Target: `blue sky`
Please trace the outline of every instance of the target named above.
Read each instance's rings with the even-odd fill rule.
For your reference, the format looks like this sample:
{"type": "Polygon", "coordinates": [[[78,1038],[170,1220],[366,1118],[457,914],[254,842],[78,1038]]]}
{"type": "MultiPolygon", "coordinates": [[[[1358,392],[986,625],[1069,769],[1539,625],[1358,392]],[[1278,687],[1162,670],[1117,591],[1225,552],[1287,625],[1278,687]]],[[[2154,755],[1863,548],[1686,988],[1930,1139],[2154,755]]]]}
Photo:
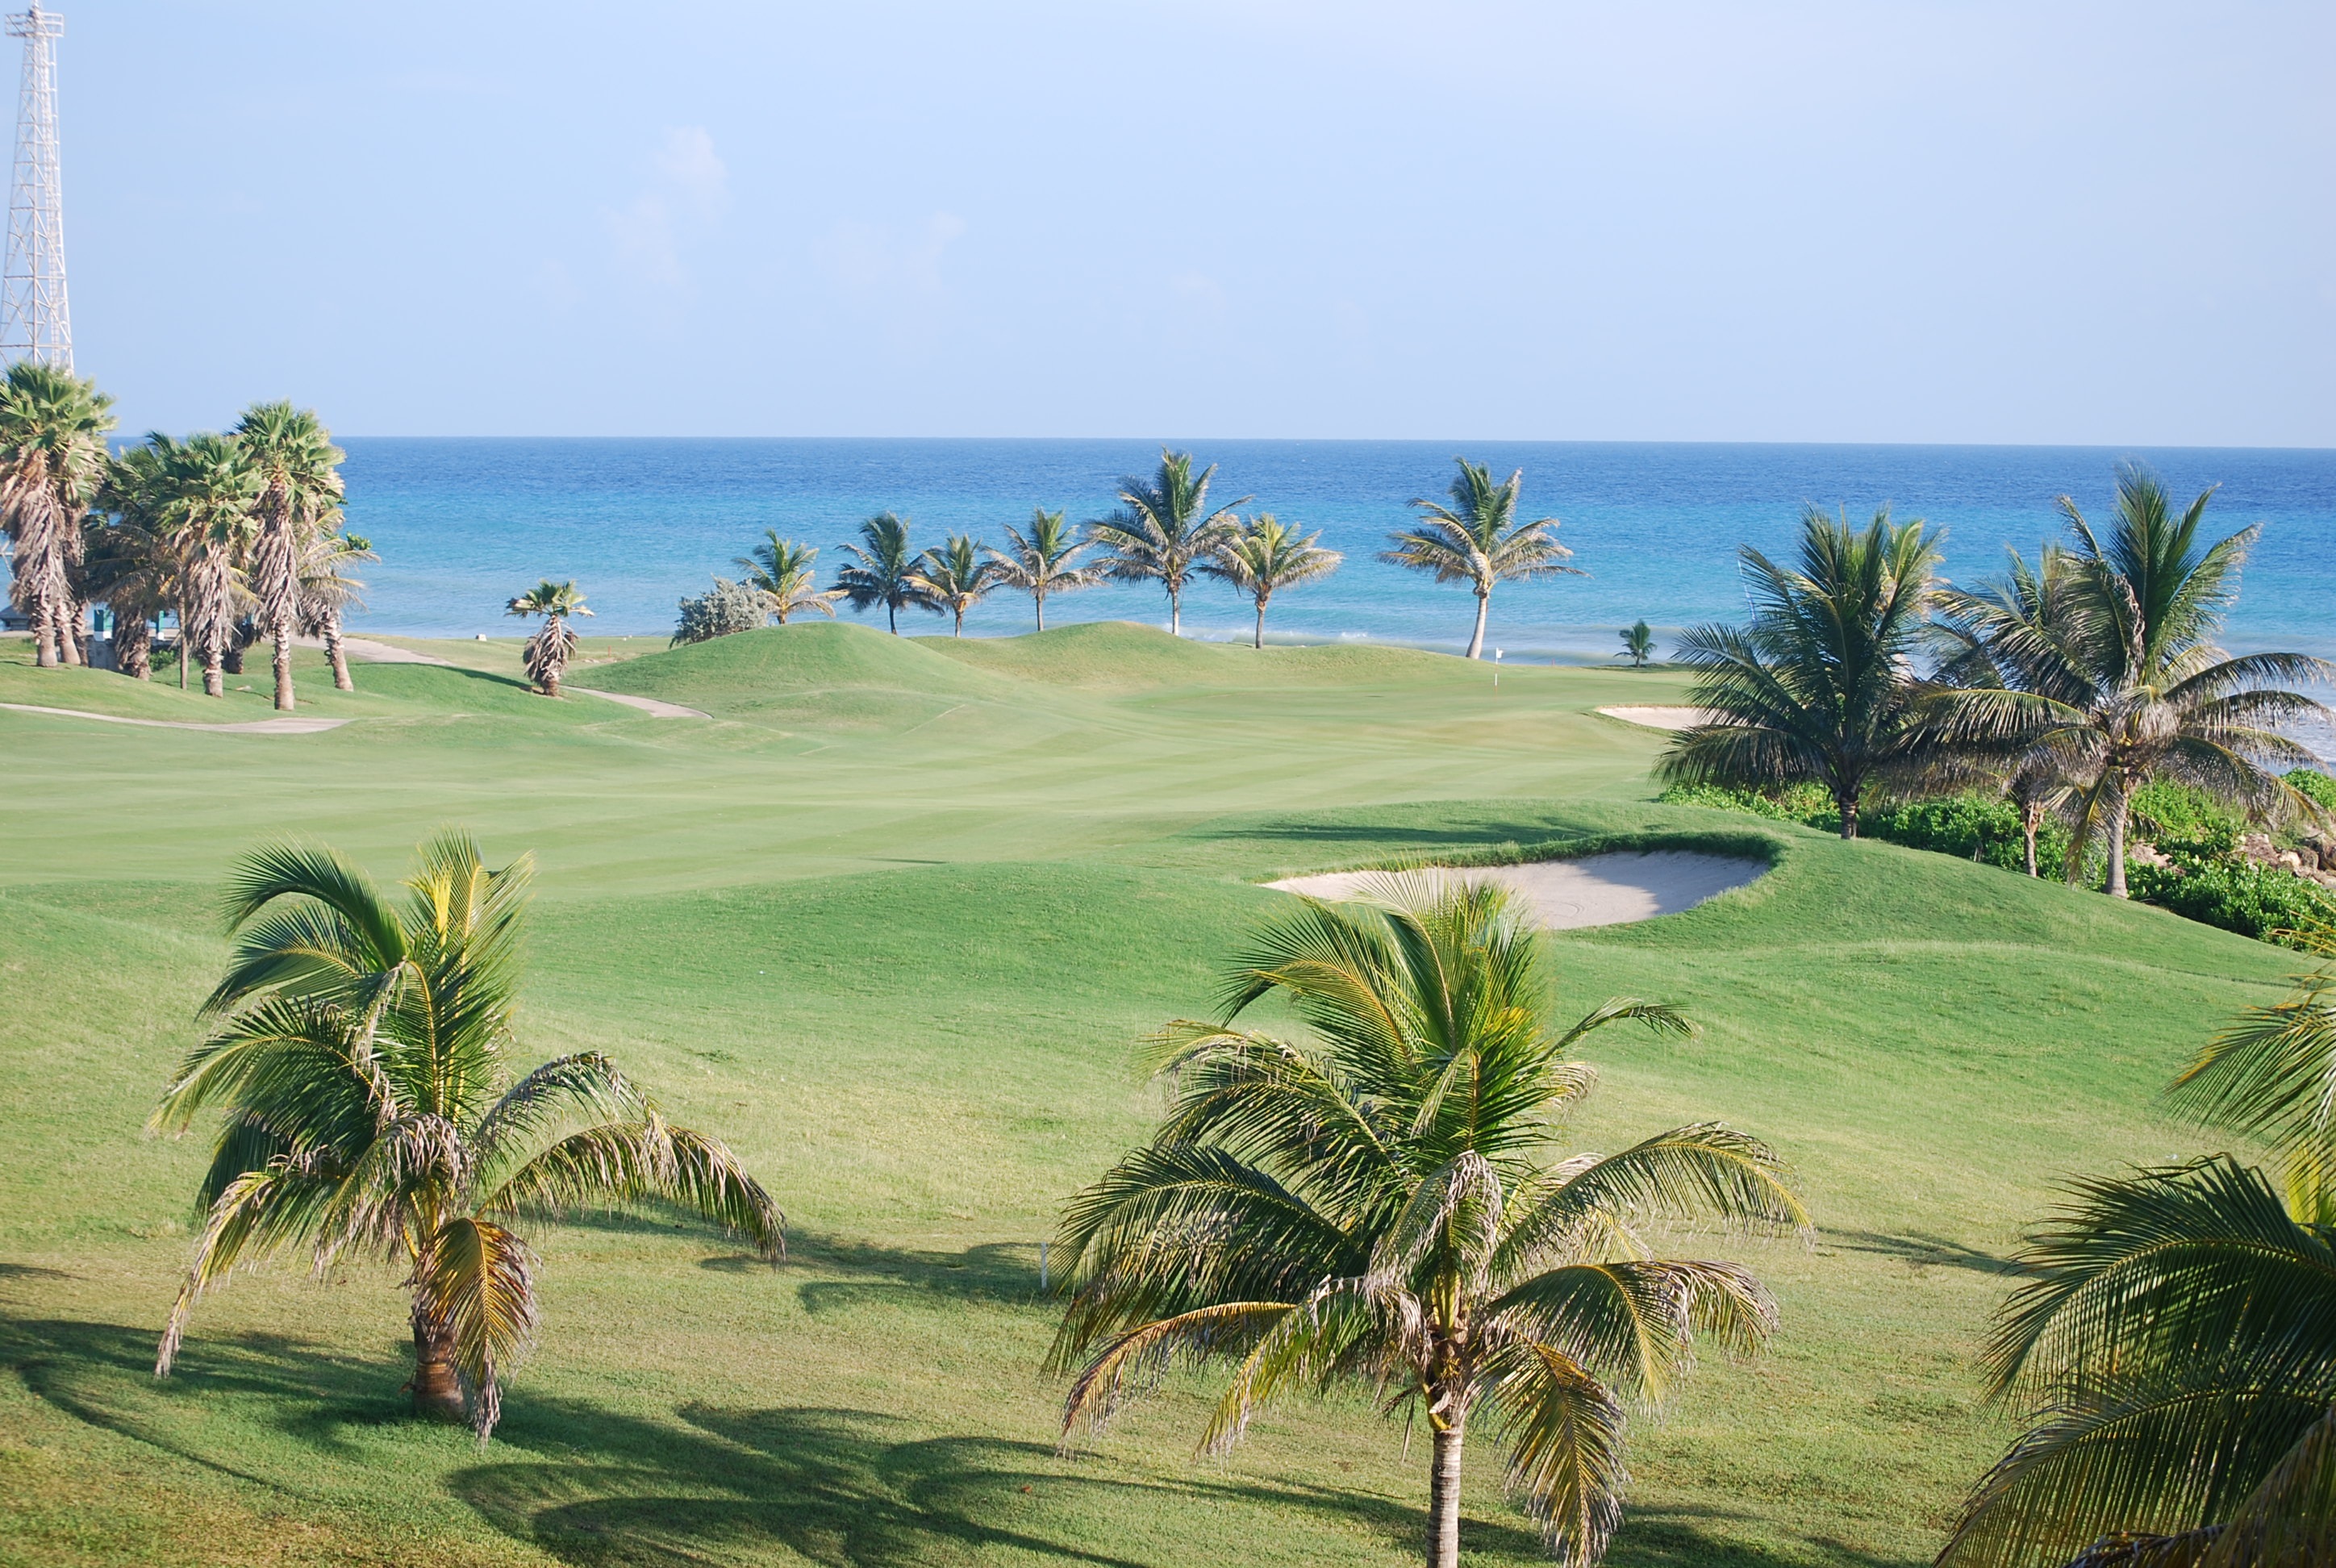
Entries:
{"type": "Polygon", "coordinates": [[[2315,5],[1655,4],[599,5],[171,5],[66,0],[63,61],[68,240],[79,363],[115,393],[132,428],[218,425],[254,396],[293,395],[355,433],[1282,436],[2323,445],[2336,443],[2336,7],[2315,5]]]}

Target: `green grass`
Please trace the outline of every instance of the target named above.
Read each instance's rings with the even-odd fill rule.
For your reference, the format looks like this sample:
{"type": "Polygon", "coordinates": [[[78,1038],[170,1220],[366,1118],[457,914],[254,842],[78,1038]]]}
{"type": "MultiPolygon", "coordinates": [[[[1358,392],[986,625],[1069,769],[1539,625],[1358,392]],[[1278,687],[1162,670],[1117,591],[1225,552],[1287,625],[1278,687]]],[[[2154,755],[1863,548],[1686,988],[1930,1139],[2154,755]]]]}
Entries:
{"type": "MultiPolygon", "coordinates": [[[[1132,1065],[1138,1033],[1206,1005],[1214,964],[1288,872],[1645,832],[1742,833],[1744,818],[1652,803],[1653,735],[1595,716],[1598,704],[1679,700],[1673,673],[1485,667],[1387,649],[1183,646],[1125,626],[964,643],[813,624],[630,659],[656,643],[595,643],[572,679],[703,707],[713,721],[657,721],[580,695],[554,704],[519,688],[513,643],[431,645],[475,669],[360,665],[357,694],[338,696],[304,659],[302,706],[357,721],[310,736],[216,735],[0,713],[9,794],[0,915],[0,1563],[1398,1563],[1413,1558],[1425,1454],[1354,1399],[1281,1410],[1228,1463],[1190,1457],[1210,1378],[1181,1377],[1097,1446],[1058,1458],[1035,1251],[1065,1195],[1147,1129],[1160,1102],[1132,1065]],[[728,1138],[788,1208],[793,1253],[776,1270],[658,1213],[544,1231],[545,1333],[491,1446],[399,1418],[404,1321],[394,1279],[361,1270],[320,1285],[290,1270],[244,1277],[200,1310],[178,1377],[151,1380],[152,1346],[183,1261],[200,1148],[139,1132],[224,951],[210,910],[224,866],[264,834],[311,833],[394,876],[416,838],[449,821],[542,863],[524,1036],[530,1053],[608,1049],[683,1118],[728,1138]]],[[[1980,1401],[1972,1355],[2005,1286],[2000,1261],[2063,1176],[2207,1147],[2153,1112],[2174,1063],[2238,1005],[2272,995],[2292,956],[2164,914],[1937,856],[1778,826],[1772,874],[1684,916],[1552,939],[1563,1007],[1632,993],[1677,1001],[1704,1026],[1694,1041],[1601,1037],[1602,1085],[1571,1135],[1597,1148],[1675,1121],[1719,1115],[1775,1140],[1794,1163],[1823,1231],[1814,1246],[1689,1239],[1751,1260],[1783,1301],[1785,1331],[1763,1361],[1707,1365],[1669,1412],[1637,1426],[1618,1563],[1916,1564],[2012,1427],[1980,1401]]],[[[0,642],[0,699],[164,716],[265,716],[265,692],[210,702],[104,676],[30,671],[0,642]]],[[[1477,1562],[1535,1561],[1486,1447],[1475,1453],[1466,1543],[1477,1562]]]]}

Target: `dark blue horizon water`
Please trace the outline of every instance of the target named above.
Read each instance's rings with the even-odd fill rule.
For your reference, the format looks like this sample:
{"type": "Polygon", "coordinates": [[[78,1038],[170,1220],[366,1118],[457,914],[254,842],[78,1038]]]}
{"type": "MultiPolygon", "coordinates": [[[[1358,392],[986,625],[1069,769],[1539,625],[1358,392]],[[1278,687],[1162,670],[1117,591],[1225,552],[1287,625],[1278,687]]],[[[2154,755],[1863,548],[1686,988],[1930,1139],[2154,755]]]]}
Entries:
{"type": "MultiPolygon", "coordinates": [[[[1737,547],[1789,550],[1803,503],[1844,508],[1860,521],[1881,503],[1945,528],[1948,574],[1963,582],[2000,570],[2007,544],[2029,553],[2064,532],[2054,498],[2068,492],[2096,520],[2108,513],[2115,464],[2128,457],[2148,463],[2181,500],[2218,484],[2207,518],[2210,536],[2262,526],[2224,642],[2235,650],[2282,648],[2336,657],[2336,450],[2195,449],[1224,440],[1173,443],[1219,466],[1212,501],[1254,496],[1249,506],[1315,530],[1348,560],[1330,579],[1276,598],[1268,637],[1382,641],[1458,651],[1470,628],[1472,596],[1374,559],[1416,495],[1443,496],[1456,453],[1524,475],[1524,516],[1557,516],[1581,576],[1504,585],[1494,594],[1488,642],[1514,659],[1608,658],[1622,627],[1644,617],[1664,645],[1679,626],[1743,617],[1737,547]]],[[[346,438],[348,526],[371,539],[383,561],[366,569],[368,607],[353,630],[434,637],[516,634],[502,602],[540,579],[576,579],[595,612],[594,634],[669,634],[680,596],[700,592],[772,528],[820,547],[824,573],[861,520],[887,508],[910,517],[920,545],[967,531],[996,545],[1037,505],[1083,520],[1109,511],[1118,478],[1156,464],[1158,443],[1114,440],[346,438]]],[[[1165,599],[1153,585],[1114,585],[1049,600],[1049,623],[1118,618],[1165,625],[1165,599]]],[[[1251,619],[1247,600],[1212,582],[1187,591],[1187,634],[1246,638],[1251,619]]],[[[968,635],[1009,635],[1030,628],[1028,599],[999,593],[968,618],[968,635]]],[[[919,615],[903,630],[946,630],[947,620],[919,615]]]]}

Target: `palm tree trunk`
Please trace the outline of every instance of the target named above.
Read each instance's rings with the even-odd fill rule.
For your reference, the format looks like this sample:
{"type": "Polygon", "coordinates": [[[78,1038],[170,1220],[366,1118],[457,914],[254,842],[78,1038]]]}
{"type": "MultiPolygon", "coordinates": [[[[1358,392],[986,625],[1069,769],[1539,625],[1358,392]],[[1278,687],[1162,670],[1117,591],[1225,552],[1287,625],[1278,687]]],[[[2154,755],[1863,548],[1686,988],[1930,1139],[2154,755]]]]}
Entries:
{"type": "Polygon", "coordinates": [[[219,649],[213,648],[205,649],[203,685],[206,696],[223,697],[223,673],[224,657],[219,649]]]}
{"type": "Polygon", "coordinates": [[[892,635],[898,636],[897,618],[897,601],[887,599],[888,628],[892,635]]]}
{"type": "Polygon", "coordinates": [[[1267,600],[1264,596],[1260,596],[1256,601],[1256,617],[1253,647],[1260,651],[1262,647],[1262,634],[1266,613],[1267,600]]]}
{"type": "Polygon", "coordinates": [[[291,667],[291,631],[288,625],[280,623],[273,629],[272,665],[274,679],[274,706],[278,711],[289,712],[295,710],[296,701],[291,667]]]}
{"type": "Polygon", "coordinates": [[[1181,638],[1181,586],[1173,584],[1168,589],[1171,604],[1171,638],[1181,638]]]}
{"type": "Polygon", "coordinates": [[[188,688],[190,653],[188,643],[184,611],[182,608],[174,612],[176,626],[175,644],[179,688],[183,692],[188,688]]]}
{"type": "Polygon", "coordinates": [[[1465,657],[1472,660],[1480,658],[1486,625],[1489,601],[1489,588],[1480,588],[1477,591],[1477,605],[1474,628],[1465,657]]]}
{"type": "Polygon", "coordinates": [[[1465,1427],[1465,1418],[1435,1432],[1431,1475],[1431,1490],[1426,1542],[1427,1568],[1458,1568],[1459,1554],[1460,1488],[1465,1427]]]}
{"type": "Polygon", "coordinates": [[[338,612],[329,612],[323,625],[323,635],[333,670],[335,689],[344,691],[354,691],[354,683],[350,674],[338,612]]]}
{"type": "Polygon", "coordinates": [[[2023,806],[2024,867],[2027,875],[2031,878],[2038,878],[2038,838],[2040,827],[2043,807],[2041,803],[2032,802],[2023,806]]]}
{"type": "Polygon", "coordinates": [[[61,663],[67,667],[79,667],[85,663],[80,639],[79,628],[87,616],[69,595],[56,604],[57,640],[61,663]]]}
{"type": "Polygon", "coordinates": [[[1034,590],[1034,597],[1037,625],[1036,629],[1041,632],[1045,630],[1044,610],[1045,594],[1043,590],[1034,590]]]}
{"type": "Polygon", "coordinates": [[[416,1368],[411,1384],[414,1413],[421,1417],[462,1422],[467,1420],[463,1398],[454,1364],[453,1333],[449,1326],[427,1322],[417,1310],[413,1324],[416,1368]]]}
{"type": "Polygon", "coordinates": [[[41,668],[57,667],[59,661],[56,650],[55,620],[50,601],[44,596],[34,599],[32,617],[35,650],[35,667],[41,668]]]}
{"type": "Polygon", "coordinates": [[[2107,891],[2111,897],[2129,899],[2125,855],[2129,810],[2129,788],[2123,775],[2119,774],[2113,786],[2108,828],[2108,864],[2107,891]]]}
{"type": "Polygon", "coordinates": [[[1858,835],[1858,803],[1856,795],[1853,793],[1845,797],[1836,795],[1836,803],[1840,817],[1840,836],[1844,841],[1855,840],[1858,835]]]}
{"type": "Polygon", "coordinates": [[[961,638],[962,630],[963,609],[958,609],[955,613],[955,617],[953,628],[953,637],[961,638]]]}
{"type": "Polygon", "coordinates": [[[118,671],[141,681],[151,681],[151,638],[150,626],[142,614],[125,616],[116,613],[113,636],[118,671]]]}

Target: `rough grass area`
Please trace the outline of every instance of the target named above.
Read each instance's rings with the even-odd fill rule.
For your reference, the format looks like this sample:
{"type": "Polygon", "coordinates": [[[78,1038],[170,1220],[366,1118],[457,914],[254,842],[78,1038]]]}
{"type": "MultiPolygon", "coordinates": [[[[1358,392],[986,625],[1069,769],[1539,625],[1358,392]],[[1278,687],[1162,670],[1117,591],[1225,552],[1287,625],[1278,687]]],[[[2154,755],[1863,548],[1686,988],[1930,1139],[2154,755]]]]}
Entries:
{"type": "MultiPolygon", "coordinates": [[[[648,655],[578,678],[704,707],[715,721],[653,721],[604,703],[531,697],[499,673],[362,665],[344,729],[287,738],[132,729],[0,712],[11,799],[0,905],[0,1563],[1397,1564],[1414,1559],[1425,1453],[1355,1399],[1283,1408],[1227,1463],[1191,1458],[1210,1379],[1181,1376],[1097,1446],[1058,1457],[1036,1253],[1065,1195],[1146,1129],[1160,1103],[1132,1065],[1138,1033],[1207,1006],[1218,955],[1278,895],[1252,884],[1272,875],[1644,834],[1744,833],[1743,817],[1654,803],[1646,769],[1662,738],[1594,716],[1601,703],[1678,700],[1672,675],[1487,668],[1384,650],[1199,648],[1128,627],[962,646],[814,624],[648,655]],[[545,1332],[490,1446],[402,1419],[404,1307],[387,1274],[245,1276],[201,1309],[177,1378],[151,1379],[152,1346],[184,1259],[200,1150],[139,1131],[225,950],[210,911],[229,859],[268,833],[325,837],[394,876],[415,838],[450,820],[542,862],[524,1037],[530,1055],[601,1048],[749,1160],[789,1210],[793,1251],[775,1269],[659,1212],[544,1231],[545,1332]]],[[[1563,1008],[1629,993],[1676,1001],[1703,1026],[1695,1040],[1601,1035],[1601,1085],[1568,1141],[1601,1148],[1675,1122],[1718,1115],[1774,1139],[1793,1161],[1823,1230],[1814,1246],[1686,1239],[1752,1261],[1782,1298],[1785,1332],[1763,1362],[1706,1365],[1671,1408],[1638,1425],[1618,1564],[1919,1564],[2011,1423],[1980,1402],[1972,1354],[2006,1283],[2000,1261],[2061,1177],[2207,1147],[2153,1112],[2173,1064],[2242,1002],[2273,996],[2292,956],[2162,913],[1939,856],[1760,823],[1777,858],[1769,876],[1678,917],[1550,939],[1563,1008]]],[[[1487,1449],[1475,1454],[1465,1541],[1474,1562],[1539,1560],[1487,1449]]],[[[0,666],[1,699],[34,691],[133,685],[0,666]]],[[[445,645],[447,656],[492,663],[497,645],[445,645]]]]}

